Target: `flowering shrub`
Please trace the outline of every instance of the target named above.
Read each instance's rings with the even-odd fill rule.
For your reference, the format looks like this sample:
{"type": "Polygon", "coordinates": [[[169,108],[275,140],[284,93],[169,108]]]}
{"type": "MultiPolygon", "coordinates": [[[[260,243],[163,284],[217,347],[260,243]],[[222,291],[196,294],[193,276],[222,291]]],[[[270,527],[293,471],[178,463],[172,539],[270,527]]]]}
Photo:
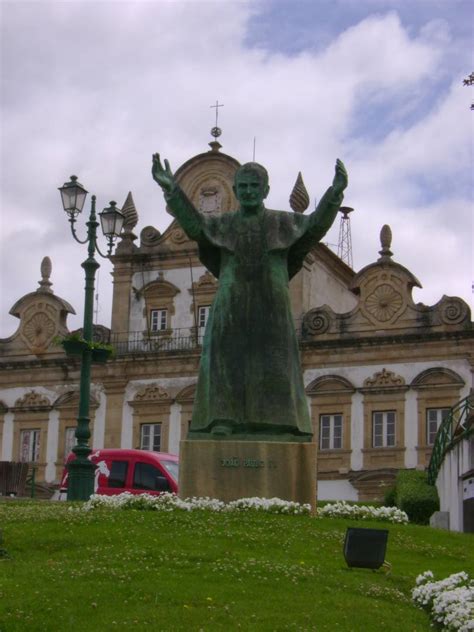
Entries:
{"type": "Polygon", "coordinates": [[[267,499],[261,498],[245,498],[227,503],[207,497],[199,498],[188,498],[183,500],[174,494],[165,492],[157,496],[146,494],[135,495],[126,492],[118,495],[111,496],[95,494],[91,496],[90,500],[83,505],[81,509],[87,511],[101,507],[116,509],[133,509],[167,511],[180,510],[191,511],[195,510],[228,511],[240,511],[257,510],[277,514],[290,514],[295,515],[308,514],[312,511],[309,504],[302,505],[298,503],[282,500],[278,498],[267,499]]]}
{"type": "Polygon", "coordinates": [[[360,520],[369,520],[386,521],[394,523],[405,524],[409,521],[406,513],[395,507],[377,507],[357,505],[351,505],[342,500],[338,502],[326,505],[318,510],[318,517],[343,518],[348,518],[360,520]]]}
{"type": "Polygon", "coordinates": [[[474,581],[470,579],[466,572],[461,572],[451,575],[443,580],[435,581],[432,571],[427,571],[416,578],[416,586],[412,592],[412,599],[417,606],[428,611],[433,621],[441,626],[443,630],[462,632],[467,632],[474,629],[474,581]]]}
{"type": "Polygon", "coordinates": [[[292,515],[309,514],[311,511],[311,506],[308,504],[300,504],[296,502],[287,501],[277,498],[267,499],[254,497],[252,498],[245,498],[230,502],[227,506],[227,510],[236,511],[258,510],[278,514],[294,514],[292,515]]]}
{"type": "MultiPolygon", "coordinates": [[[[116,509],[133,509],[167,511],[179,510],[190,511],[196,510],[227,511],[262,511],[274,514],[301,515],[311,513],[311,506],[307,504],[301,504],[276,498],[268,499],[255,497],[249,498],[244,498],[227,503],[207,497],[181,499],[176,495],[168,492],[158,495],[142,494],[136,495],[127,492],[111,496],[95,494],[82,506],[81,510],[88,511],[100,507],[116,509]]],[[[394,507],[379,507],[352,505],[342,501],[327,505],[318,510],[318,517],[347,518],[362,520],[373,520],[404,524],[409,521],[406,513],[394,507]]]]}

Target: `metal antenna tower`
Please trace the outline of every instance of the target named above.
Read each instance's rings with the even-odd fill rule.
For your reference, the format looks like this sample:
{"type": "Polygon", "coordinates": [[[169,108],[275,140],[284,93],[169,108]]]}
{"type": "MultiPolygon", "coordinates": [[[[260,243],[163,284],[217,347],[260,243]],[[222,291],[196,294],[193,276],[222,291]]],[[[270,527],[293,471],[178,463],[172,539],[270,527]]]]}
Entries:
{"type": "Polygon", "coordinates": [[[349,267],[353,268],[352,243],[350,221],[349,214],[355,210],[350,207],[340,207],[339,210],[342,214],[340,222],[338,249],[337,253],[341,260],[345,262],[349,267]]]}

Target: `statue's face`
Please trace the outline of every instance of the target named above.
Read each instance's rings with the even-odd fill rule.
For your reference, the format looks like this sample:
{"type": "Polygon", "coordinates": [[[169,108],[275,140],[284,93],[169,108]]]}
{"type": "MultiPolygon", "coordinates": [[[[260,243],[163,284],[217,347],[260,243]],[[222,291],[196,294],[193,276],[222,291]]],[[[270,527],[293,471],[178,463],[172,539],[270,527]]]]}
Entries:
{"type": "Polygon", "coordinates": [[[235,194],[242,207],[247,208],[255,208],[260,207],[263,201],[268,196],[269,188],[265,183],[257,172],[252,171],[248,171],[239,174],[233,188],[235,194]]]}

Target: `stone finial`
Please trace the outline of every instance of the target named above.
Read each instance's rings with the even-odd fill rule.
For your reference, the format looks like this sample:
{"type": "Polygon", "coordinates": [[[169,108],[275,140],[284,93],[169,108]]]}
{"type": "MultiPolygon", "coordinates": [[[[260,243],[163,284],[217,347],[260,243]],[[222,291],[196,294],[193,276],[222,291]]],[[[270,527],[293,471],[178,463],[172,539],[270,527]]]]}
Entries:
{"type": "Polygon", "coordinates": [[[303,180],[301,172],[299,172],[296,181],[289,199],[292,210],[297,213],[304,213],[307,208],[308,208],[310,201],[309,195],[305,186],[303,180]]]}
{"type": "Polygon", "coordinates": [[[220,149],[223,146],[216,140],[209,142],[209,146],[211,147],[211,152],[217,153],[220,149]]]}
{"type": "Polygon", "coordinates": [[[137,237],[133,232],[133,229],[138,222],[138,215],[131,192],[129,192],[123,205],[122,212],[125,217],[122,233],[120,235],[120,240],[115,251],[115,255],[123,255],[132,253],[136,247],[133,244],[137,237]]]}
{"type": "Polygon", "coordinates": [[[122,212],[125,216],[124,225],[125,232],[130,233],[135,226],[137,225],[138,221],[138,215],[131,192],[129,192],[122,208],[122,212]]]}
{"type": "Polygon", "coordinates": [[[40,286],[37,290],[37,292],[53,293],[51,289],[52,283],[50,282],[50,278],[52,270],[52,266],[51,259],[47,256],[42,259],[40,270],[42,278],[39,282],[39,286],[40,286]]]}
{"type": "Polygon", "coordinates": [[[384,225],[381,230],[380,235],[381,249],[379,252],[380,256],[379,261],[390,261],[393,253],[390,249],[391,244],[392,240],[392,233],[391,229],[389,225],[384,225]]]}

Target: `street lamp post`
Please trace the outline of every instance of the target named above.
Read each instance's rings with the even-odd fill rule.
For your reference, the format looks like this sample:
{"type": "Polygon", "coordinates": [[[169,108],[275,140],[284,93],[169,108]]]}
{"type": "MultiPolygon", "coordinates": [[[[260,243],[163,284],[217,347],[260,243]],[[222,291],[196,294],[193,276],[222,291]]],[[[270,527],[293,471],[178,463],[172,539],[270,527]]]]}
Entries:
{"type": "Polygon", "coordinates": [[[77,176],[71,176],[71,180],[59,188],[64,209],[68,215],[72,234],[75,240],[82,244],[88,243],[88,258],[81,264],[85,271],[85,294],[83,328],[83,338],[86,344],[82,347],[80,380],[79,407],[75,435],[77,444],[73,449],[76,458],[68,464],[68,500],[88,500],[94,491],[94,478],[95,466],[88,458],[91,452],[89,441],[91,435],[89,410],[92,356],[93,324],[93,310],[95,275],[100,265],[95,258],[96,251],[103,258],[110,256],[115,240],[120,234],[125,216],[116,207],[116,202],[110,202],[110,206],[99,213],[103,233],[108,238],[108,250],[106,256],[101,252],[97,243],[97,228],[99,224],[96,217],[96,196],[92,196],[90,215],[87,224],[87,237],[83,241],[78,237],[74,225],[77,217],[81,212],[88,192],[84,188],[77,180],[77,176]]]}

